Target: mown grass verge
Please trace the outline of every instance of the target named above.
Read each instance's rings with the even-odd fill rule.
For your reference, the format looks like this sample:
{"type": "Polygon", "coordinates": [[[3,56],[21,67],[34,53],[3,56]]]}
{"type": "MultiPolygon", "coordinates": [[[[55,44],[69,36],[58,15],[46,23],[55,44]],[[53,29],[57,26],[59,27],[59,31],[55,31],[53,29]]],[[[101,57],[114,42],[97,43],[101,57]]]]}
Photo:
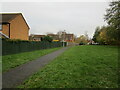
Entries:
{"type": "Polygon", "coordinates": [[[38,51],[27,52],[16,54],[2,56],[2,71],[4,72],[10,70],[12,68],[16,67],[29,61],[34,60],[42,56],[57,50],[61,48],[53,48],[51,49],[37,50],[38,51]]]}
{"type": "Polygon", "coordinates": [[[75,46],[77,47],[73,47],[64,52],[61,56],[57,57],[56,59],[52,61],[41,70],[30,77],[20,86],[17,87],[21,88],[117,88],[118,86],[118,77],[117,72],[118,66],[117,61],[118,63],[118,48],[114,46],[75,46]]]}

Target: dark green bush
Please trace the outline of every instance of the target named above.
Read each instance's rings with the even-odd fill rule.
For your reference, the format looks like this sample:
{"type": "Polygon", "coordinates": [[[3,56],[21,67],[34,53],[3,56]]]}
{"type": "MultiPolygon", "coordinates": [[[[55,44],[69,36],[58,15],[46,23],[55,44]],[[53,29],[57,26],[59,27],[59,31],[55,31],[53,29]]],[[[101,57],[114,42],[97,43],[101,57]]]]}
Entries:
{"type": "Polygon", "coordinates": [[[49,36],[44,36],[41,40],[41,41],[45,41],[52,42],[53,38],[49,36]]]}
{"type": "Polygon", "coordinates": [[[23,52],[27,52],[37,50],[45,49],[58,47],[62,47],[62,42],[55,42],[41,41],[43,42],[36,41],[32,41],[18,40],[3,39],[2,40],[2,55],[14,54],[23,52]]]}

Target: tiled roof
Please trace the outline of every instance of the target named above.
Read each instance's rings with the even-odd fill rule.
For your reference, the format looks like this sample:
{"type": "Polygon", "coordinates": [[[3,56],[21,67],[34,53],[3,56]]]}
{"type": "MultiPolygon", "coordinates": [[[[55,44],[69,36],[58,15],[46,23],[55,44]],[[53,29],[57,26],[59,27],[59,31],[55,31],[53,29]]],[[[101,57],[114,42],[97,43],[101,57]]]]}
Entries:
{"type": "Polygon", "coordinates": [[[0,19],[0,23],[5,22],[9,22],[15,18],[17,16],[21,14],[19,13],[1,13],[3,14],[0,13],[1,16],[2,14],[2,19],[0,19]]]}
{"type": "Polygon", "coordinates": [[[29,29],[29,27],[27,23],[22,14],[23,13],[0,13],[0,23],[8,23],[12,20],[19,15],[21,15],[23,18],[25,22],[29,29]],[[2,18],[2,19],[1,20],[1,18],[2,18]]]}
{"type": "Polygon", "coordinates": [[[30,35],[30,37],[44,37],[46,35],[30,35]]]}

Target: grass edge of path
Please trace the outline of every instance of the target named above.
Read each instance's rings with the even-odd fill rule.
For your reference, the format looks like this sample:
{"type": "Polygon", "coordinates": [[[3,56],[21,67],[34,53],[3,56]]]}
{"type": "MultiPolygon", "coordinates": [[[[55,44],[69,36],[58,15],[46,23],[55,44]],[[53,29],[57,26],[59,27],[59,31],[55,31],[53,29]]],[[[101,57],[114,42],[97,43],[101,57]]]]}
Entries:
{"type": "MultiPolygon", "coordinates": [[[[50,86],[48,85],[49,87],[45,86],[44,83],[49,83],[50,82],[51,83],[51,87],[54,87],[54,86],[52,86],[52,83],[56,84],[54,83],[55,82],[50,79],[49,75],[51,75],[51,78],[52,78],[52,75],[53,77],[61,76],[63,74],[63,75],[66,74],[66,76],[70,74],[71,75],[72,73],[69,72],[68,70],[68,73],[65,72],[64,71],[65,70],[64,66],[62,66],[63,63],[61,64],[61,61],[59,60],[60,61],[60,63],[57,63],[58,65],[57,65],[57,68],[56,65],[55,65],[55,67],[50,67],[50,65],[57,64],[55,62],[57,62],[57,59],[61,59],[61,60],[64,59],[64,60],[67,60],[68,59],[68,57],[64,57],[65,54],[67,52],[68,53],[68,50],[63,53],[62,53],[63,56],[60,55],[59,57],[56,58],[56,59],[50,62],[49,64],[42,68],[41,70],[35,73],[35,74],[29,77],[27,80],[24,81],[22,85],[18,86],[18,88],[24,88],[27,87],[27,84],[26,83],[31,83],[31,84],[28,84],[28,87],[29,87],[29,85],[34,85],[35,88],[35,85],[37,86],[38,85],[38,82],[37,81],[39,81],[39,80],[44,80],[44,83],[43,84],[40,83],[41,81],[39,83],[44,86],[42,88],[50,88],[50,86]],[[60,73],[59,70],[62,71],[62,74],[61,75],[58,75],[60,73]],[[59,66],[59,70],[58,71],[56,71],[56,68],[58,69],[59,66]],[[45,78],[49,77],[48,79],[45,79],[45,78]],[[34,82],[37,82],[36,84],[34,82]],[[26,86],[23,85],[26,84],[26,86]],[[59,73],[57,74],[57,73],[59,73]],[[41,75],[41,74],[43,74],[41,75]],[[56,68],[55,68],[56,67],[56,68]],[[49,69],[50,68],[50,69],[49,69]],[[61,69],[60,69],[61,68],[61,69]],[[64,69],[63,69],[64,68],[64,69]],[[62,70],[63,70],[63,71],[62,70]],[[63,72],[64,72],[64,73],[63,72]],[[55,74],[55,75],[54,75],[55,74]],[[56,76],[55,76],[56,75],[56,76]],[[35,77],[36,77],[36,78],[35,77]],[[37,78],[38,77],[38,78],[37,78]],[[32,82],[31,82],[32,81],[32,82]]],[[[89,81],[89,83],[93,81],[93,85],[95,85],[95,86],[93,86],[93,88],[95,87],[96,89],[98,85],[99,87],[104,87],[105,88],[105,85],[104,84],[105,82],[107,82],[106,86],[108,88],[107,85],[110,87],[110,85],[109,84],[111,84],[111,81],[110,82],[108,77],[108,81],[107,81],[107,78],[105,78],[105,80],[104,80],[104,77],[107,77],[108,76],[109,77],[106,72],[103,72],[104,74],[107,74],[102,76],[101,74],[100,78],[98,78],[98,76],[96,76],[98,79],[95,79],[99,81],[101,80],[102,82],[99,82],[99,84],[95,84],[95,81],[94,81],[95,80],[94,78],[91,79],[92,81],[89,81]],[[103,86],[99,86],[99,85],[103,85],[103,86]],[[101,79],[103,79],[102,81],[101,79]],[[100,78],[102,78],[100,79],[100,78]],[[104,76],[104,77],[103,77],[104,76]]],[[[108,66],[106,66],[106,65],[109,65],[106,63],[107,61],[103,62],[101,61],[99,63],[101,63],[101,65],[103,65],[103,67],[106,67],[105,70],[110,70],[115,67],[114,66],[111,66],[109,68],[107,68],[108,66]],[[105,65],[106,64],[106,65],[105,65]]],[[[93,69],[94,70],[94,68],[91,67],[91,68],[90,67],[87,67],[86,63],[83,60],[81,65],[83,64],[83,66],[81,68],[85,70],[85,69],[89,69],[90,68],[90,70],[92,70],[93,69]]],[[[110,59],[109,57],[102,53],[102,52],[99,53],[105,57],[110,59]]],[[[101,66],[98,65],[98,66],[96,66],[98,68],[99,71],[99,68],[101,68],[100,70],[104,70],[101,66]]],[[[93,75],[98,75],[103,73],[99,73],[98,71],[97,73],[93,73],[93,75]]],[[[98,60],[103,60],[103,58],[102,57],[97,57],[98,60]]],[[[102,47],[102,46],[98,46],[99,47],[99,50],[101,50],[104,51],[105,48],[103,50],[102,49],[100,49],[100,47],[102,47]]],[[[87,74],[86,72],[83,71],[81,71],[83,74],[87,74]]],[[[70,62],[72,66],[72,62],[70,61],[67,62],[69,63],[68,66],[69,66],[70,62]]],[[[107,48],[108,48],[109,50],[112,50],[112,47],[110,47],[111,49],[109,49],[109,47],[106,48],[106,50],[107,50],[107,48]]],[[[88,88],[89,86],[86,86],[87,87],[81,86],[81,87],[88,88]]],[[[56,80],[60,78],[56,78],[56,79],[54,78],[53,80],[56,80]]],[[[114,85],[114,83],[113,83],[113,87],[116,87],[116,85],[114,85]]],[[[91,66],[93,64],[88,61],[89,63],[88,64],[90,63],[91,66]]],[[[112,78],[113,81],[114,77],[111,77],[111,74],[110,77],[112,78]]],[[[87,77],[86,79],[90,79],[90,77],[87,77]]],[[[84,79],[85,77],[83,77],[83,81],[85,82],[84,79]]],[[[64,82],[64,84],[67,84],[67,83],[70,84],[67,82],[66,83],[64,82]]],[[[72,56],[72,54],[70,54],[69,52],[70,56],[72,56]]],[[[98,64],[97,62],[92,62],[98,64]]],[[[109,55],[108,51],[106,53],[108,53],[108,55],[109,55]]],[[[77,66],[77,63],[75,62],[76,65],[77,66]]],[[[79,73],[75,73],[79,75],[79,73]]],[[[69,51],[71,49],[71,50],[73,50],[70,48],[69,51]]],[[[98,54],[95,55],[99,56],[98,54]]],[[[112,58],[111,60],[113,59],[113,57],[111,57],[112,58]]],[[[81,46],[81,47],[84,47],[84,46],[81,46]]],[[[89,57],[86,58],[89,59],[89,57]]],[[[74,66],[74,63],[73,63],[73,66],[74,66]]],[[[71,71],[70,69],[67,69],[71,71]]],[[[94,71],[91,71],[91,72],[94,72],[94,71]]],[[[113,76],[114,76],[114,73],[113,73],[113,76]]],[[[63,79],[65,80],[63,76],[63,79]]],[[[73,82],[75,83],[73,79],[73,82]]],[[[30,89],[32,86],[30,86],[30,89]]],[[[74,67],[72,68],[75,69],[74,67]]],[[[114,52],[114,50],[112,52],[114,52]]],[[[73,57],[75,56],[73,55],[73,57]]],[[[65,61],[66,63],[67,61],[65,61]]],[[[115,64],[113,63],[113,65],[115,64]]],[[[102,72],[102,71],[100,71],[100,72],[102,72]]],[[[91,52],[94,53],[94,52],[91,52]]],[[[112,55],[112,54],[109,54],[112,55]]],[[[109,61],[108,61],[109,64],[109,61]]],[[[89,73],[92,74],[92,73],[89,73]]],[[[111,85],[112,88],[112,85],[111,85]]],[[[113,69],[113,70],[115,70],[113,69]]],[[[110,72],[111,73],[111,71],[110,72]]],[[[73,75],[75,75],[73,74],[73,75]]],[[[73,77],[73,78],[75,78],[73,77]]],[[[96,47],[96,46],[95,47],[96,47]]],[[[114,47],[113,47],[114,48],[114,47]]],[[[97,50],[96,50],[97,51],[97,50]]],[[[75,51],[74,51],[75,52],[75,51]]],[[[83,53],[82,53],[83,54],[83,53]]],[[[114,53],[115,54],[115,53],[114,53]]],[[[88,54],[89,55],[89,54],[88,54]]],[[[94,57],[93,57],[94,58],[94,57]]],[[[94,60],[93,60],[94,61],[94,60]]],[[[112,65],[112,64],[111,64],[112,65]]],[[[89,70],[88,70],[89,71],[89,70]]],[[[96,71],[96,70],[95,70],[96,71]]],[[[69,80],[68,80],[69,81],[69,80]]],[[[78,81],[77,81],[78,82],[78,81]]],[[[59,83],[60,83],[60,82],[59,83]]],[[[62,82],[61,82],[62,83],[62,82]]],[[[71,86],[72,86],[72,85],[71,86]]],[[[55,88],[56,88],[56,87],[55,88]]],[[[58,87],[57,87],[58,88],[58,87]]],[[[65,87],[64,87],[65,88],[65,87]]]]}
{"type": "Polygon", "coordinates": [[[62,48],[63,47],[57,47],[59,48],[54,48],[39,50],[29,52],[25,52],[17,54],[14,54],[2,56],[2,72],[6,72],[12,69],[13,68],[14,68],[21,65],[29,62],[30,61],[38,59],[36,58],[40,58],[40,57],[53,52],[58,50],[62,48]]]}

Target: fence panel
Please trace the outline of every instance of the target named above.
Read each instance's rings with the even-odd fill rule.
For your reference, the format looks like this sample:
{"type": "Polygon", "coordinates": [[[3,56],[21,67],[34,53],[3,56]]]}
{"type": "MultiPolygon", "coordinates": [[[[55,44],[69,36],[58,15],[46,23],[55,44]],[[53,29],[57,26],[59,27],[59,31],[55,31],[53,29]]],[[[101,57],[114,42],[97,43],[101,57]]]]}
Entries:
{"type": "Polygon", "coordinates": [[[8,41],[3,39],[2,42],[2,55],[17,54],[15,53],[27,52],[37,50],[45,49],[58,47],[62,47],[63,43],[64,42],[43,42],[29,41],[8,41]]]}

